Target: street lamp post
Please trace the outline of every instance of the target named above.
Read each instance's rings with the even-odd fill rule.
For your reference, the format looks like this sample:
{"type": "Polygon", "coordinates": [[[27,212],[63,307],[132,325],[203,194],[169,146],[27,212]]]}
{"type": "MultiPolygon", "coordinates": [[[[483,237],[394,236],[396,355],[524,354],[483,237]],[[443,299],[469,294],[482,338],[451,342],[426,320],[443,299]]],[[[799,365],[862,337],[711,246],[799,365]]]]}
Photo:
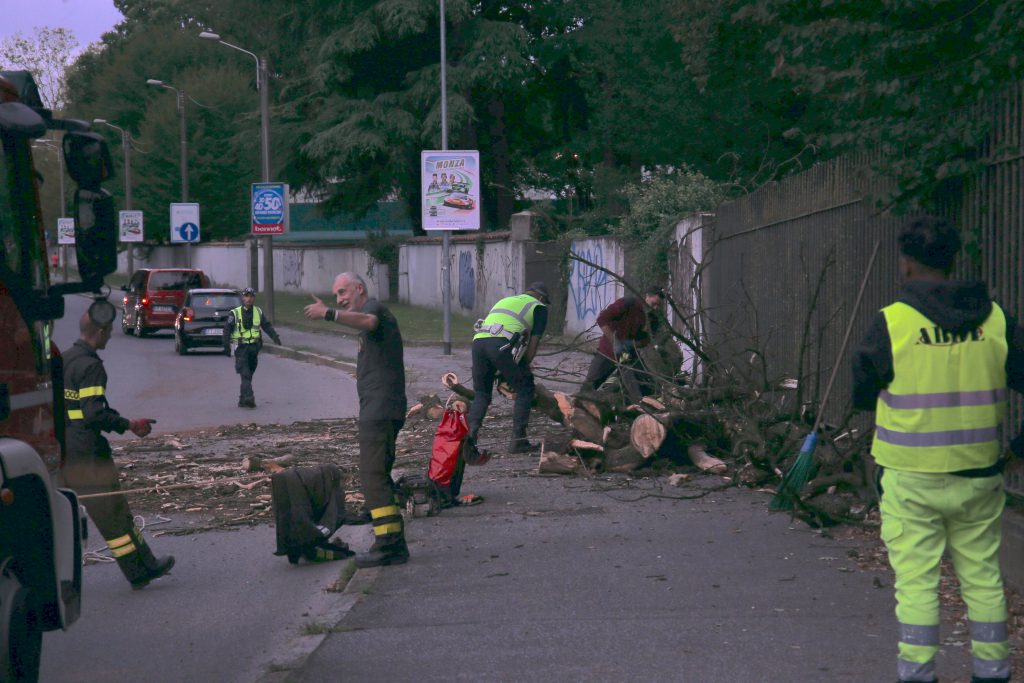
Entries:
{"type": "MultiPolygon", "coordinates": [[[[111,123],[101,118],[97,118],[92,122],[105,125],[120,132],[124,157],[125,193],[125,210],[132,210],[131,154],[131,135],[126,129],[111,123]]],[[[126,249],[127,263],[127,274],[130,279],[134,271],[133,256],[134,246],[129,242],[126,249]]]]}
{"type": "MultiPolygon", "coordinates": [[[[64,174],[64,162],[62,150],[56,141],[48,140],[38,140],[33,144],[38,144],[54,152],[57,157],[58,165],[60,203],[59,207],[58,218],[63,218],[66,211],[66,202],[64,174]]],[[[68,282],[67,245],[59,245],[59,230],[58,232],[58,246],[63,272],[63,281],[68,282]]]]}
{"type": "MultiPolygon", "coordinates": [[[[250,51],[222,40],[219,34],[213,32],[205,31],[198,34],[201,39],[212,41],[246,54],[256,61],[256,84],[260,99],[260,128],[261,174],[262,183],[270,182],[269,108],[269,72],[266,58],[261,57],[250,51]]],[[[272,236],[265,234],[262,238],[264,274],[265,311],[269,319],[274,320],[274,265],[272,236]]]]}
{"type": "MultiPolygon", "coordinates": [[[[443,305],[443,336],[442,345],[443,355],[451,355],[451,322],[450,231],[446,229],[442,234],[442,283],[443,305]]],[[[445,0],[440,0],[440,68],[442,147],[443,152],[448,150],[448,133],[446,69],[446,41],[445,0]]]]}
{"type": "MultiPolygon", "coordinates": [[[[147,85],[164,88],[175,92],[178,105],[180,141],[181,196],[181,203],[187,203],[189,194],[188,181],[187,137],[186,132],[185,109],[185,91],[176,88],[159,79],[147,79],[147,85]]],[[[191,242],[185,242],[185,256],[186,266],[191,267],[191,242]]]]}

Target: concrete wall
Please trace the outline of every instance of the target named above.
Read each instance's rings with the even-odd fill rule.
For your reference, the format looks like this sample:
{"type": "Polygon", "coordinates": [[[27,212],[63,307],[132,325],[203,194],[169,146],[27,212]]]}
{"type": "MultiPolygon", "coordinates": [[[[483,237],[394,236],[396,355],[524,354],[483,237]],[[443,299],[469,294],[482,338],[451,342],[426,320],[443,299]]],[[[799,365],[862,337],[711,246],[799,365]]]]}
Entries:
{"type": "MultiPolygon", "coordinates": [[[[462,315],[481,317],[487,313],[494,302],[504,297],[521,292],[524,286],[524,242],[514,241],[506,237],[481,242],[477,240],[452,240],[450,252],[451,294],[451,310],[462,315]]],[[[442,248],[440,239],[426,239],[400,245],[399,253],[398,297],[401,302],[443,311],[442,282],[442,248]]]]}
{"type": "MultiPolygon", "coordinates": [[[[673,328],[691,337],[696,336],[702,340],[704,336],[704,322],[700,314],[703,309],[703,299],[707,295],[708,283],[701,270],[704,259],[705,225],[713,219],[713,214],[695,214],[684,219],[677,224],[669,251],[670,291],[677,307],[686,320],[681,320],[671,308],[667,312],[668,319],[673,328]]],[[[700,377],[701,369],[691,348],[685,344],[679,343],[684,359],[684,368],[695,377],[700,377]]]]}
{"type": "MultiPolygon", "coordinates": [[[[355,246],[274,246],[275,291],[329,293],[335,276],[340,272],[351,271],[362,275],[367,282],[370,297],[387,296],[387,267],[374,263],[363,248],[355,246]]],[[[211,243],[192,247],[191,265],[204,271],[216,285],[241,288],[250,284],[250,250],[246,243],[211,243]]],[[[143,249],[136,249],[133,266],[137,269],[147,267],[158,268],[181,267],[184,262],[183,246],[159,246],[151,249],[147,258],[143,258],[143,249]]],[[[127,273],[127,255],[123,251],[119,256],[119,272],[127,273]]],[[[259,289],[263,282],[263,256],[260,248],[258,259],[259,289]]]]}
{"type": "MultiPolygon", "coordinates": [[[[597,316],[605,307],[623,295],[624,289],[621,282],[608,273],[595,267],[600,266],[621,276],[624,272],[625,262],[624,249],[614,240],[607,237],[572,241],[571,252],[590,263],[584,263],[575,259],[570,259],[570,268],[564,330],[566,334],[576,335],[595,327],[597,316]]],[[[600,335],[595,331],[594,336],[600,335]]]]}

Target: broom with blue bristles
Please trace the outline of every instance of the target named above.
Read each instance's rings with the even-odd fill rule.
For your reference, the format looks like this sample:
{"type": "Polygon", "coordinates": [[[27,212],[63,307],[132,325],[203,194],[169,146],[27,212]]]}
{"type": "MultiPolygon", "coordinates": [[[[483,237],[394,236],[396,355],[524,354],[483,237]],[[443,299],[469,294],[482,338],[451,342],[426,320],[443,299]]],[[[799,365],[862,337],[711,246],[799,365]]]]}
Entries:
{"type": "Polygon", "coordinates": [[[811,431],[805,439],[796,461],[784,477],[777,492],[770,502],[770,510],[790,510],[808,480],[813,467],[814,455],[818,438],[818,432],[833,385],[850,337],[859,307],[881,243],[876,241],[849,320],[836,362],[833,368],[828,382],[811,431]]]}

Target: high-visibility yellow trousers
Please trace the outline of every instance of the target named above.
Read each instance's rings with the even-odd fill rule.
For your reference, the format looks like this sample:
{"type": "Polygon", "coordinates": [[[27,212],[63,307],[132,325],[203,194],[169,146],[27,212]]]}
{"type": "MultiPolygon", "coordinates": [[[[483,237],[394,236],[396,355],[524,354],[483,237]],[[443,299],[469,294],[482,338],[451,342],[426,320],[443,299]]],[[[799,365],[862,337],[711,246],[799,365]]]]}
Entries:
{"type": "Polygon", "coordinates": [[[939,600],[940,563],[944,550],[948,549],[968,610],[971,632],[974,673],[979,678],[1009,678],[1009,649],[1006,624],[1007,610],[999,563],[1001,536],[1001,517],[1005,503],[1002,475],[970,479],[952,475],[900,471],[886,468],[881,479],[881,536],[888,549],[889,559],[895,573],[896,613],[900,626],[898,672],[901,681],[935,681],[934,659],[939,647],[939,600]]]}

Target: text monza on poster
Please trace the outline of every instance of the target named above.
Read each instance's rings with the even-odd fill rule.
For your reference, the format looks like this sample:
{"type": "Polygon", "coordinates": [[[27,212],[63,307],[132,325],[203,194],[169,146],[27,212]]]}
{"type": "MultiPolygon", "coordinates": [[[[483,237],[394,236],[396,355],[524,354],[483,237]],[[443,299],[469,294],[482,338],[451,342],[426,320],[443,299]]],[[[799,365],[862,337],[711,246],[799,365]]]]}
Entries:
{"type": "Polygon", "coordinates": [[[474,150],[421,151],[421,173],[422,227],[426,231],[480,230],[480,173],[479,152],[474,150]]]}
{"type": "Polygon", "coordinates": [[[251,234],[264,236],[287,233],[290,226],[290,216],[288,198],[289,188],[287,184],[278,182],[253,183],[251,187],[251,234]]]}
{"type": "Polygon", "coordinates": [[[199,243],[201,233],[200,222],[200,205],[196,203],[170,203],[170,242],[175,243],[199,243]]]}

